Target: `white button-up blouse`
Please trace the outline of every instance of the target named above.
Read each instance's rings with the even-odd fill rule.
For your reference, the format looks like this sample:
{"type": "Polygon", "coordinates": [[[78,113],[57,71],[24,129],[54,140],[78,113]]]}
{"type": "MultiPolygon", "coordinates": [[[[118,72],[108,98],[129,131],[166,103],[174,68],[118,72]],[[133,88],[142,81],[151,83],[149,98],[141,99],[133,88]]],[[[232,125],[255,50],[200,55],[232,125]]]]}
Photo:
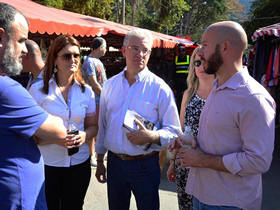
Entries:
{"type": "MultiPolygon", "coordinates": [[[[68,123],[71,121],[76,124],[78,129],[84,131],[84,121],[85,117],[95,114],[96,111],[95,98],[94,92],[92,90],[88,85],[85,85],[85,91],[83,92],[78,81],[74,80],[74,82],[69,91],[68,99],[68,103],[66,103],[60,91],[54,78],[54,77],[49,80],[49,91],[48,95],[44,94],[41,90],[43,86],[43,80],[33,84],[29,90],[30,93],[37,102],[44,110],[53,115],[60,117],[63,121],[66,128],[68,128],[68,123]]],[[[88,144],[84,143],[83,145],[79,147],[79,152],[71,156],[68,156],[68,152],[66,148],[62,146],[55,144],[40,145],[39,148],[43,157],[45,165],[59,167],[68,167],[71,165],[76,165],[82,163],[88,159],[90,154],[88,144]]]]}

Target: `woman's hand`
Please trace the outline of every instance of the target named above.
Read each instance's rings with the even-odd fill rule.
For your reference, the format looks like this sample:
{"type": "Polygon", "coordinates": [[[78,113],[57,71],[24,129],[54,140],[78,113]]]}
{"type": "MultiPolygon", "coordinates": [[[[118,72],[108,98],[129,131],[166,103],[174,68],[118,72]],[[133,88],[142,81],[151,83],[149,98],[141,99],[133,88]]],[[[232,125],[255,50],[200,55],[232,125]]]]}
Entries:
{"type": "Polygon", "coordinates": [[[79,131],[79,134],[68,134],[66,137],[66,141],[64,146],[69,149],[76,147],[79,147],[85,143],[86,135],[87,134],[83,131],[79,131]]]}
{"type": "Polygon", "coordinates": [[[171,160],[169,167],[167,171],[167,177],[169,182],[175,182],[175,168],[174,161],[171,160]]]}

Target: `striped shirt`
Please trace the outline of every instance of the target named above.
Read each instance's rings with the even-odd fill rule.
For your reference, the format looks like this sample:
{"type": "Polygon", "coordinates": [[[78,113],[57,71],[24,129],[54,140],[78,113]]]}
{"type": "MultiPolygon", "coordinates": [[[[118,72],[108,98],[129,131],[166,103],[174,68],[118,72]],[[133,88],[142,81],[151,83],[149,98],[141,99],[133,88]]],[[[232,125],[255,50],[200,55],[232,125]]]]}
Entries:
{"type": "Polygon", "coordinates": [[[116,153],[132,155],[136,155],[149,153],[152,151],[160,151],[169,144],[171,139],[175,137],[175,131],[181,129],[176,105],[173,94],[169,86],[160,78],[146,68],[136,75],[136,82],[130,86],[126,78],[124,73],[126,69],[107,81],[104,85],[101,94],[99,120],[99,129],[96,143],[95,144],[95,151],[99,154],[103,154],[108,150],[116,153]],[[136,112],[151,122],[155,124],[158,129],[157,131],[160,137],[161,146],[154,144],[146,151],[140,146],[133,144],[127,139],[126,134],[127,130],[123,126],[124,119],[126,112],[128,109],[136,112]]]}

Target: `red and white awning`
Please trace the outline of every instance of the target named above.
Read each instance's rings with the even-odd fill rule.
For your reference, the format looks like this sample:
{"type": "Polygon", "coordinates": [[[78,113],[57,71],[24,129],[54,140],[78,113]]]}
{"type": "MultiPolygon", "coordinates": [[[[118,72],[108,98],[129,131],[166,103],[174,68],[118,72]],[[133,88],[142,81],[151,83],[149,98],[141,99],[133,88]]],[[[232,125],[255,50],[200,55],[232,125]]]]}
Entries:
{"type": "MultiPolygon", "coordinates": [[[[127,32],[134,28],[133,26],[125,25],[101,19],[89,16],[87,16],[67,11],[47,7],[31,1],[32,0],[0,0],[0,2],[8,3],[16,8],[22,12],[28,19],[30,24],[29,29],[31,33],[37,33],[42,34],[46,33],[50,35],[55,33],[56,34],[67,34],[84,37],[105,35],[109,32],[115,34],[119,36],[125,36],[127,32]]],[[[151,30],[154,40],[153,48],[154,47],[173,48],[176,44],[180,43],[186,46],[195,47],[193,42],[187,39],[179,38],[172,36],[152,31],[151,30]]]]}
{"type": "Polygon", "coordinates": [[[273,35],[277,37],[280,37],[280,23],[277,23],[266,27],[260,28],[255,31],[251,38],[252,38],[253,41],[255,41],[259,38],[265,36],[271,36],[273,35]]]}

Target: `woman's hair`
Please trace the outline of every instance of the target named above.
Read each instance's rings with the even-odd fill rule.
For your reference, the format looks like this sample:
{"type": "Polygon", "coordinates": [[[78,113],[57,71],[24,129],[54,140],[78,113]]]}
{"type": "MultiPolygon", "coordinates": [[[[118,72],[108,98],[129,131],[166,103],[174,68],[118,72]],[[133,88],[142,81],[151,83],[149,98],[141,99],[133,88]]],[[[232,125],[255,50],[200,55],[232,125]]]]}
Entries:
{"type": "Polygon", "coordinates": [[[193,52],[191,58],[189,67],[189,71],[187,79],[187,87],[188,87],[186,91],[187,91],[186,105],[187,104],[188,104],[191,98],[195,93],[197,90],[199,86],[199,80],[197,76],[196,76],[194,63],[196,55],[197,55],[199,48],[198,46],[193,52]]]}
{"type": "MultiPolygon", "coordinates": [[[[48,94],[49,90],[49,81],[52,77],[54,73],[55,75],[56,82],[58,82],[57,74],[54,71],[55,65],[55,61],[59,52],[67,45],[69,44],[73,46],[77,46],[79,49],[79,53],[80,51],[80,45],[78,41],[76,39],[69,35],[61,35],[55,39],[51,45],[48,51],[48,52],[44,69],[44,84],[42,89],[43,93],[48,94]]],[[[81,63],[81,61],[78,68],[78,70],[74,73],[74,77],[81,85],[82,92],[86,91],[85,90],[85,84],[82,78],[82,74],[80,69],[81,63]]]]}

